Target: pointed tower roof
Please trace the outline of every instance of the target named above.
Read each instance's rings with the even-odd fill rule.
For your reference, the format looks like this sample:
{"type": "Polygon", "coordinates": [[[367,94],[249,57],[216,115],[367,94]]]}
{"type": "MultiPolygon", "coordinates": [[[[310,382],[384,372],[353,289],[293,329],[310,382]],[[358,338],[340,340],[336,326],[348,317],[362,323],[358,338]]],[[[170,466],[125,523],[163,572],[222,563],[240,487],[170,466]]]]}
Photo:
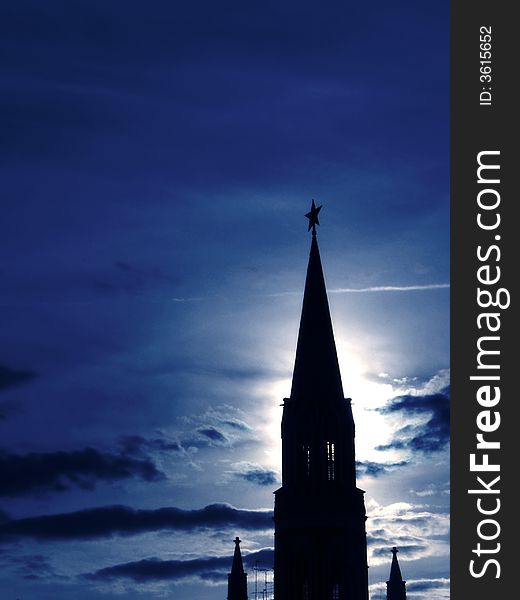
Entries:
{"type": "Polygon", "coordinates": [[[393,558],[392,559],[389,582],[401,582],[403,581],[400,568],[397,557],[398,549],[394,546],[392,549],[393,558]]]}
{"type": "Polygon", "coordinates": [[[392,549],[392,554],[393,554],[389,579],[387,582],[387,600],[406,600],[406,583],[402,577],[400,567],[397,558],[398,549],[394,546],[392,549]]]}
{"type": "Polygon", "coordinates": [[[312,239],[306,279],[291,391],[291,399],[302,399],[306,400],[343,398],[343,391],[325,283],[315,229],[315,225],[319,224],[317,214],[321,207],[316,208],[313,201],[311,212],[306,215],[309,220],[309,230],[312,226],[312,239]]]}
{"type": "Polygon", "coordinates": [[[241,541],[238,536],[234,539],[235,547],[231,571],[228,575],[228,594],[227,596],[228,600],[247,600],[247,575],[244,571],[242,559],[239,545],[241,541]]]}
{"type": "Polygon", "coordinates": [[[235,575],[236,574],[243,574],[244,572],[243,563],[240,549],[239,545],[241,541],[238,536],[234,539],[235,546],[234,553],[231,571],[231,574],[235,575]]]}

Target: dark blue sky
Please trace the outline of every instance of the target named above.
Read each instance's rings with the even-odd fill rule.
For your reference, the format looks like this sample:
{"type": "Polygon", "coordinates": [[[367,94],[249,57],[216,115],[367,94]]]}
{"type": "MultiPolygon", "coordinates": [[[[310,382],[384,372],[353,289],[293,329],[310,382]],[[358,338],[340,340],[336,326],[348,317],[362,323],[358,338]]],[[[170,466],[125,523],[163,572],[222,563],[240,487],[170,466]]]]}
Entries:
{"type": "Polygon", "coordinates": [[[124,593],[127,598],[221,598],[234,536],[240,534],[248,561],[270,561],[272,492],[279,484],[279,403],[289,392],[309,242],[304,216],[313,197],[322,207],[319,237],[345,391],[354,400],[360,484],[367,492],[372,593],[388,575],[392,546],[397,544],[411,598],[447,598],[448,557],[449,211],[449,4],[445,2],[245,2],[21,1],[0,6],[0,81],[2,216],[0,223],[0,495],[0,583],[7,597],[103,599],[124,593]]]}

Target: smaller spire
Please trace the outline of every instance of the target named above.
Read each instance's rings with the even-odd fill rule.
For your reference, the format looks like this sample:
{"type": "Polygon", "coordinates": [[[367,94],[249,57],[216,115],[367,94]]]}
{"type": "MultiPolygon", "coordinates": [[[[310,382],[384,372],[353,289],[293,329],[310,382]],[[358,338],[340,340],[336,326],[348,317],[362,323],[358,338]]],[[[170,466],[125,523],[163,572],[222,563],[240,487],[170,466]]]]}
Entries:
{"type": "Polygon", "coordinates": [[[392,549],[393,558],[392,559],[389,581],[403,581],[401,573],[399,564],[397,558],[398,549],[394,546],[392,549]]]}
{"type": "Polygon", "coordinates": [[[232,574],[239,573],[241,574],[244,573],[243,564],[239,545],[241,541],[238,536],[234,539],[235,546],[233,560],[231,571],[232,574]]]}
{"type": "Polygon", "coordinates": [[[234,539],[235,547],[231,571],[228,575],[228,594],[227,596],[228,600],[247,600],[247,575],[244,571],[242,558],[239,545],[241,541],[238,536],[234,539]]]}
{"type": "Polygon", "coordinates": [[[394,546],[392,549],[392,560],[389,579],[387,582],[387,600],[406,600],[406,583],[403,579],[397,557],[398,549],[394,546]]]}

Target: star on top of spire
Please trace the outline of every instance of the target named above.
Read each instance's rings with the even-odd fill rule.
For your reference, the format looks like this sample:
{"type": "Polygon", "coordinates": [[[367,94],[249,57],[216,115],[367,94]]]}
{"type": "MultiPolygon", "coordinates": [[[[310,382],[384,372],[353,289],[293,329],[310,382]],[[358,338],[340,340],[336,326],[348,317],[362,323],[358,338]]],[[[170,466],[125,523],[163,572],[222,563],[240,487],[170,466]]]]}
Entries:
{"type": "Polygon", "coordinates": [[[312,199],[312,203],[311,210],[304,216],[309,219],[308,230],[309,232],[312,227],[312,235],[316,235],[316,225],[320,225],[318,215],[323,205],[316,207],[314,199],[312,199]]]}

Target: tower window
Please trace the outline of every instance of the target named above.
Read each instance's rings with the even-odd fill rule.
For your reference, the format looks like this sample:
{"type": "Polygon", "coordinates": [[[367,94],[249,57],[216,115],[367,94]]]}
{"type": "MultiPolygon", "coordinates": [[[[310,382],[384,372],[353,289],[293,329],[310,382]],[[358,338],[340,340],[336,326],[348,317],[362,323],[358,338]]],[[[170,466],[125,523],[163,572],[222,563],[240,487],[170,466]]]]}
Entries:
{"type": "Polygon", "coordinates": [[[335,478],[335,446],[334,442],[326,441],[327,459],[327,479],[332,482],[335,478]]]}
{"type": "Polygon", "coordinates": [[[310,459],[310,445],[304,443],[303,448],[304,470],[305,474],[307,478],[310,478],[310,472],[311,468],[310,459]]]}
{"type": "Polygon", "coordinates": [[[310,594],[309,585],[307,581],[306,580],[303,584],[303,590],[302,599],[305,600],[310,600],[310,594]]]}
{"type": "Polygon", "coordinates": [[[338,583],[334,583],[332,589],[332,597],[331,595],[332,600],[339,600],[340,596],[339,591],[339,585],[338,583]]]}

